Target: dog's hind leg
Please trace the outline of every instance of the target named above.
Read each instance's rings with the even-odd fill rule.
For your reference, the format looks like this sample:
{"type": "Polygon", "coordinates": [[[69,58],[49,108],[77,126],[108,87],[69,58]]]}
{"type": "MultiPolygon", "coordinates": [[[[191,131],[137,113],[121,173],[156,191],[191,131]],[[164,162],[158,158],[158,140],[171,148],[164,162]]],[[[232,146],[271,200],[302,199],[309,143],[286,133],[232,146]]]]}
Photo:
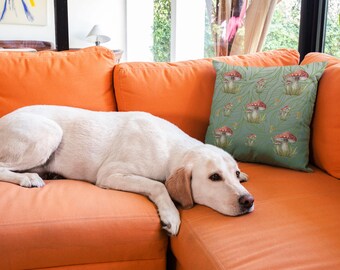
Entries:
{"type": "Polygon", "coordinates": [[[26,187],[42,187],[44,183],[37,173],[30,173],[29,171],[45,164],[61,142],[63,133],[61,127],[55,122],[45,117],[29,113],[14,112],[5,116],[0,119],[0,181],[4,181],[17,184],[26,187]]]}

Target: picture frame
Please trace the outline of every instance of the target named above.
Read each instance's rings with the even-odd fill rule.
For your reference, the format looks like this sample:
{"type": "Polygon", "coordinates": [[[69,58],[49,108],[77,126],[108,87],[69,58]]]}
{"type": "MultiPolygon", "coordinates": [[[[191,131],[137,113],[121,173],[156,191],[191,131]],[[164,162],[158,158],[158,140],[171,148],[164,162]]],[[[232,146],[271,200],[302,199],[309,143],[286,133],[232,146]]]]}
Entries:
{"type": "Polygon", "coordinates": [[[47,1],[25,0],[0,0],[0,24],[9,24],[30,25],[34,25],[43,26],[47,25],[47,1]]]}

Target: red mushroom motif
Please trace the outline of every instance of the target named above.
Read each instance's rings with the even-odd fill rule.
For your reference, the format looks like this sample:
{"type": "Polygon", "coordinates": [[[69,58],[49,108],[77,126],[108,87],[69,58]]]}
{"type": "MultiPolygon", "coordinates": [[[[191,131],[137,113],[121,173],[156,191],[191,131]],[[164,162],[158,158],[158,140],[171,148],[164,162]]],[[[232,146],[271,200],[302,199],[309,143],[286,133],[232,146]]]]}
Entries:
{"type": "Polygon", "coordinates": [[[287,121],[287,118],[291,109],[287,104],[285,107],[284,105],[284,107],[280,109],[280,119],[285,121],[286,119],[287,121]]]}
{"type": "Polygon", "coordinates": [[[231,114],[233,106],[233,103],[228,103],[224,106],[223,111],[224,109],[224,116],[229,116],[231,114]]]}
{"type": "Polygon", "coordinates": [[[238,81],[242,79],[242,75],[237,71],[235,70],[234,70],[224,73],[224,81],[225,85],[224,90],[226,93],[231,93],[235,94],[238,90],[238,89],[233,82],[238,81]]]}
{"type": "Polygon", "coordinates": [[[293,152],[294,152],[290,145],[291,144],[295,143],[297,140],[297,139],[293,134],[288,131],[284,132],[275,136],[274,139],[274,143],[275,145],[279,145],[279,147],[277,147],[277,154],[282,155],[280,156],[285,156],[287,157],[292,156],[293,152]]]}
{"type": "Polygon", "coordinates": [[[298,80],[306,80],[309,76],[309,74],[305,71],[301,69],[287,75],[286,76],[287,79],[298,80]]]}
{"type": "Polygon", "coordinates": [[[255,123],[260,123],[261,121],[260,114],[259,116],[259,111],[263,111],[266,110],[267,107],[265,103],[260,100],[257,101],[253,102],[252,102],[246,105],[246,109],[247,117],[248,122],[255,123]]]}
{"type": "Polygon", "coordinates": [[[250,134],[247,136],[247,140],[246,145],[251,146],[255,143],[257,137],[256,134],[252,134],[254,133],[250,134]]]}
{"type": "Polygon", "coordinates": [[[230,143],[229,139],[227,138],[233,135],[233,133],[232,129],[226,126],[224,126],[216,129],[215,130],[215,137],[217,145],[221,147],[225,147],[229,145],[230,143]]]}
{"type": "Polygon", "coordinates": [[[301,93],[301,87],[300,82],[303,81],[307,80],[309,78],[309,74],[305,71],[301,69],[291,73],[284,76],[286,87],[286,94],[289,95],[300,95],[301,93]]]}
{"type": "Polygon", "coordinates": [[[266,83],[266,79],[262,78],[256,82],[256,92],[258,93],[262,93],[262,92],[264,88],[266,83]]]}

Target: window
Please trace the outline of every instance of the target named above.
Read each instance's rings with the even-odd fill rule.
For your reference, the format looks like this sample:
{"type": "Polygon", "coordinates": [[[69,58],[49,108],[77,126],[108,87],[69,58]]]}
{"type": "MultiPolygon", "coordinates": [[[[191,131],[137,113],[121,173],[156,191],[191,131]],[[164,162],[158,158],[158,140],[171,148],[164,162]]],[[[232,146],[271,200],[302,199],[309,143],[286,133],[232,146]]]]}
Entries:
{"type": "Polygon", "coordinates": [[[287,48],[298,49],[299,34],[300,22],[300,16],[301,0],[282,0],[276,7],[273,16],[263,48],[264,51],[276,49],[281,48],[287,48]]]}
{"type": "Polygon", "coordinates": [[[153,44],[151,48],[154,57],[154,61],[162,62],[166,61],[170,61],[171,51],[171,0],[154,0],[153,23],[152,29],[153,31],[153,44]]]}
{"type": "MultiPolygon", "coordinates": [[[[284,48],[299,49],[300,19],[302,1],[310,5],[306,8],[309,12],[311,6],[318,6],[317,0],[231,0],[144,0],[142,4],[135,0],[127,0],[127,60],[168,61],[175,61],[207,57],[252,53],[257,51],[284,48]],[[148,12],[139,13],[140,8],[148,12]],[[149,34],[152,38],[148,38],[149,34]]],[[[339,50],[339,32],[338,17],[340,4],[338,0],[329,0],[330,9],[327,29],[326,52],[336,55],[339,50]]],[[[311,43],[308,39],[305,43],[311,43]]]]}
{"type": "Polygon", "coordinates": [[[127,0],[126,11],[126,19],[127,23],[126,34],[126,41],[127,45],[124,53],[126,56],[127,61],[177,61],[191,59],[195,59],[204,57],[204,27],[205,5],[205,0],[142,0],[127,0]]]}
{"type": "Polygon", "coordinates": [[[324,49],[325,53],[327,53],[335,56],[340,57],[340,1],[338,0],[328,0],[328,8],[326,25],[326,29],[325,42],[324,49]]]}
{"type": "Polygon", "coordinates": [[[210,0],[211,6],[210,8],[207,3],[206,29],[205,50],[207,56],[241,54],[251,53],[262,50],[271,50],[281,48],[293,48],[298,49],[298,45],[300,22],[300,14],[301,0],[237,0],[233,1],[217,0],[210,0]]]}
{"type": "Polygon", "coordinates": [[[98,21],[108,25],[113,45],[124,50],[124,61],[175,61],[223,55],[242,54],[250,53],[262,50],[269,50],[281,48],[294,48],[299,50],[302,58],[307,53],[313,51],[320,51],[324,48],[325,52],[333,55],[340,56],[340,24],[339,20],[340,6],[339,0],[194,0],[115,0],[115,10],[112,14],[112,1],[108,0],[104,1],[99,5],[86,1],[55,1],[56,35],[57,50],[69,49],[68,30],[70,29],[70,40],[71,46],[83,47],[90,46],[79,37],[85,36],[88,28],[98,21]],[[73,3],[70,7],[71,14],[67,13],[67,2],[73,3]],[[85,7],[86,12],[79,12],[79,6],[85,7]],[[67,17],[71,17],[70,26],[67,17]],[[75,32],[74,24],[78,27],[75,32]]]}

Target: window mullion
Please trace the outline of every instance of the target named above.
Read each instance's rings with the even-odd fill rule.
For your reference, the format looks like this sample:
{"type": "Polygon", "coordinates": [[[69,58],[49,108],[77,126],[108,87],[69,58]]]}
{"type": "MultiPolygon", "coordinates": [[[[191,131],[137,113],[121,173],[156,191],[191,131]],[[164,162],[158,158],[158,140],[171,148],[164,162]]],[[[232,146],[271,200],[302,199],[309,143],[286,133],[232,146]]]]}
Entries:
{"type": "Polygon", "coordinates": [[[300,22],[299,45],[299,51],[302,60],[306,54],[310,52],[322,52],[324,48],[325,31],[327,6],[328,2],[327,0],[301,0],[301,17],[300,22]]]}

